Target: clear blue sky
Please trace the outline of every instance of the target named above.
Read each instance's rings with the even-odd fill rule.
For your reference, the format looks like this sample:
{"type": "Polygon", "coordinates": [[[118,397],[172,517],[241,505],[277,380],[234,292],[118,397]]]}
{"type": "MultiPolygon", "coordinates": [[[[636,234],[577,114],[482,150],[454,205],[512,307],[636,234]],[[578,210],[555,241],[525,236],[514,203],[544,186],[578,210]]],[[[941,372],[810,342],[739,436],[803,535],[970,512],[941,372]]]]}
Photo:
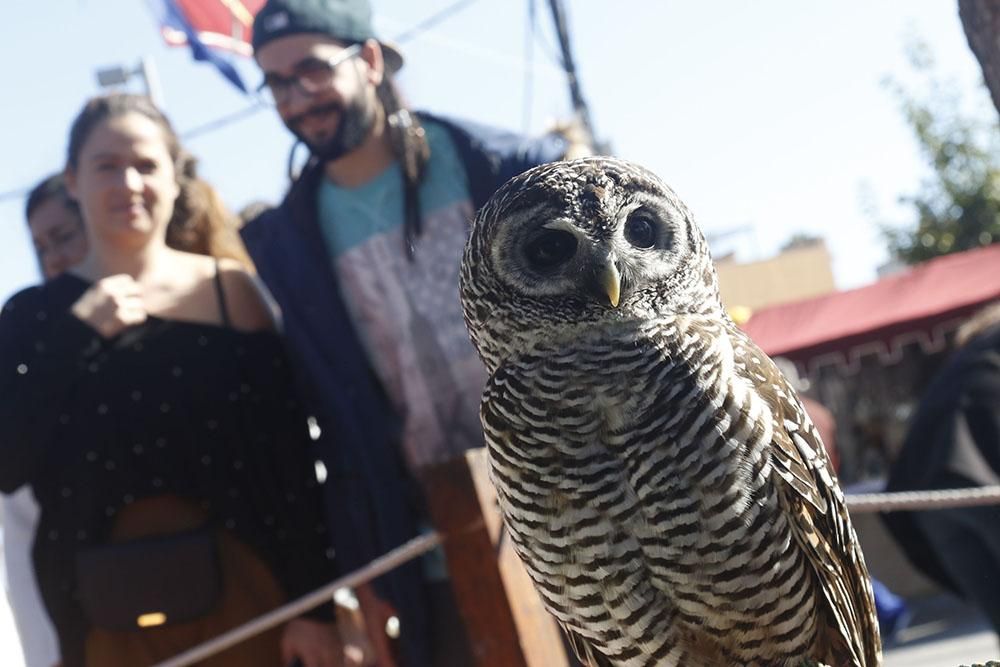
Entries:
{"type": "MultiPolygon", "coordinates": [[[[978,88],[981,74],[962,33],[955,0],[856,0],[849,2],[783,0],[696,2],[566,0],[574,47],[584,91],[600,135],[611,142],[616,154],[648,165],[674,187],[710,233],[752,224],[754,233],[732,238],[715,252],[735,247],[744,259],[767,256],[797,230],[818,234],[829,240],[838,286],[851,287],[873,280],[875,267],[885,259],[884,245],[862,203],[868,201],[888,220],[906,221],[906,212],[895,205],[899,195],[916,190],[926,169],[891,97],[879,84],[885,75],[908,77],[903,48],[906,34],[918,35],[934,50],[940,74],[954,77],[982,117],[994,112],[978,88]]],[[[7,3],[5,20],[0,25],[0,61],[4,62],[4,104],[0,106],[0,193],[20,189],[62,165],[68,125],[86,98],[97,93],[96,69],[150,57],[157,68],[168,114],[181,132],[243,108],[248,102],[210,66],[193,62],[187,49],[165,48],[145,3],[137,0],[40,0],[7,3]]],[[[528,0],[479,0],[439,26],[402,46],[408,61],[399,79],[412,105],[514,129],[540,130],[569,111],[565,80],[553,63],[555,44],[546,2],[537,0],[538,39],[527,59],[528,0]],[[530,83],[530,115],[524,112],[530,83]]],[[[277,201],[282,193],[289,137],[272,112],[266,111],[186,143],[201,158],[203,170],[234,210],[255,199],[277,201]]],[[[0,200],[0,298],[38,279],[23,220],[23,198],[0,200]]],[[[452,0],[375,0],[376,25],[389,38],[450,4],[452,0]]],[[[249,82],[260,78],[249,60],[239,65],[249,82]]]]}

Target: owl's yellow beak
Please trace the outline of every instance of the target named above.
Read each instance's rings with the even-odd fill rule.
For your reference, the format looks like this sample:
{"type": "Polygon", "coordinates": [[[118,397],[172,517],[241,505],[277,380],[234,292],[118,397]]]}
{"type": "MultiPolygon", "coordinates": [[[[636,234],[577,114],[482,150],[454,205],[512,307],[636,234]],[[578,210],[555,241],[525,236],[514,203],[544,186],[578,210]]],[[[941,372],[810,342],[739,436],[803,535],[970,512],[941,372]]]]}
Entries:
{"type": "Polygon", "coordinates": [[[617,308],[620,299],[621,279],[620,273],[613,259],[609,258],[603,267],[600,277],[601,284],[609,299],[610,303],[613,307],[617,308]]]}

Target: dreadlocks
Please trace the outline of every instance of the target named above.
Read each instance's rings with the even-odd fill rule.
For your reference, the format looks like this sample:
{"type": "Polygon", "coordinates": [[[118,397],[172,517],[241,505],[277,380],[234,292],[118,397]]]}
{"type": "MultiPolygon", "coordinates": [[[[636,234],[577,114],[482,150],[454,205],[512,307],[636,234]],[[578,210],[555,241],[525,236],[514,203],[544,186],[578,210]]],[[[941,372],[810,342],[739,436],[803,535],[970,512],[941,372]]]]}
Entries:
{"type": "Polygon", "coordinates": [[[384,110],[388,134],[393,154],[400,164],[404,182],[404,243],[408,258],[413,260],[415,240],[422,232],[419,201],[419,187],[424,177],[430,153],[424,129],[417,118],[406,109],[398,89],[388,72],[376,89],[376,95],[384,110]]]}

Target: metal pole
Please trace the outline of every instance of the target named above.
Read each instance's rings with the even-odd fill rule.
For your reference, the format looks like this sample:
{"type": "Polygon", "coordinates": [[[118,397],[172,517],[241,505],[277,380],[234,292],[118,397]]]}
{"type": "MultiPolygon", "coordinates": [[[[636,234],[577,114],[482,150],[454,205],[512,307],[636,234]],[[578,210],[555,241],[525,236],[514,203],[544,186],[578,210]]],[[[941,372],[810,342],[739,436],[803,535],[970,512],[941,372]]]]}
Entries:
{"type": "Polygon", "coordinates": [[[564,8],[561,0],[549,0],[549,3],[558,37],[560,46],[564,70],[567,76],[574,111],[579,117],[588,135],[592,145],[596,147],[596,137],[588,106],[584,99],[572,54],[564,8]]]}
{"type": "Polygon", "coordinates": [[[138,69],[135,71],[142,76],[144,82],[146,93],[157,108],[163,110],[165,102],[154,62],[151,58],[144,56],[141,60],[138,69]]]}

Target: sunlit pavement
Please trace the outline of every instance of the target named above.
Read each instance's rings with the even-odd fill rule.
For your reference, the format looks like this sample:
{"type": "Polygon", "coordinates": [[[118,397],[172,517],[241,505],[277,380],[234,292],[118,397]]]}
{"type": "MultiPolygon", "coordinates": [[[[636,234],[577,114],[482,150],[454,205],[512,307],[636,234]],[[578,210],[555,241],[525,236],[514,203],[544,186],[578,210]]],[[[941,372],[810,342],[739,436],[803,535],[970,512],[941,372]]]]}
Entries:
{"type": "Polygon", "coordinates": [[[1000,647],[996,636],[983,616],[951,596],[942,595],[920,600],[909,600],[908,604],[912,615],[907,626],[899,632],[893,641],[887,642],[885,653],[884,667],[954,667],[1000,659],[1000,647]]]}
{"type": "Polygon", "coordinates": [[[947,639],[942,639],[909,646],[903,646],[887,650],[885,654],[884,667],[956,667],[960,665],[983,664],[990,660],[996,660],[999,655],[996,637],[990,630],[947,639]]]}

